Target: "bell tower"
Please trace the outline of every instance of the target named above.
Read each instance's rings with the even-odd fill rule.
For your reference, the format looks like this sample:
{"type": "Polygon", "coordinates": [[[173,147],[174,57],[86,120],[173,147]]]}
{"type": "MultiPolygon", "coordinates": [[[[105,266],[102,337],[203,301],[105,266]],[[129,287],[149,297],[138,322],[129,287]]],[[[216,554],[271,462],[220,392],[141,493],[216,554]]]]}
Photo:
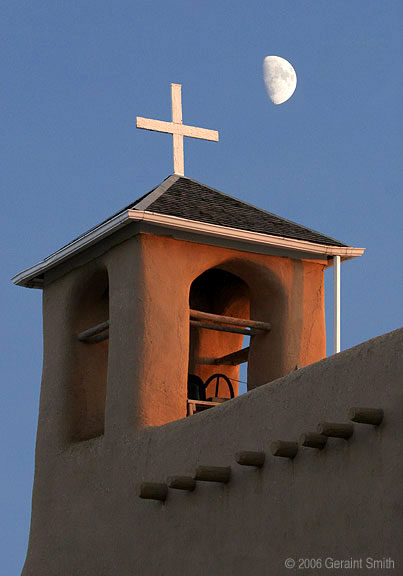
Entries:
{"type": "Polygon", "coordinates": [[[285,375],[296,368],[316,362],[325,356],[324,271],[331,264],[334,253],[348,259],[362,252],[318,233],[247,204],[188,178],[173,174],[153,190],[109,220],[80,237],[38,265],[19,275],[15,283],[44,289],[44,350],[43,395],[48,388],[53,401],[46,414],[46,436],[66,441],[83,440],[101,435],[109,428],[115,433],[162,424],[185,417],[189,411],[188,401],[237,396],[240,363],[248,362],[248,390],[285,375]],[[244,336],[250,337],[249,345],[243,346],[244,336]]]}
{"type": "MultiPolygon", "coordinates": [[[[36,265],[13,278],[17,285],[43,290],[44,352],[30,546],[24,574],[70,573],[87,561],[84,556],[95,529],[92,570],[83,573],[101,573],[96,559],[104,556],[103,543],[109,536],[109,507],[133,507],[131,489],[122,479],[127,477],[125,454],[132,449],[142,462],[154,429],[182,419],[190,426],[198,419],[197,413],[233,402],[238,395],[239,365],[247,362],[248,390],[255,389],[325,357],[324,271],[337,258],[345,260],[361,255],[363,251],[243,202],[183,175],[183,136],[218,140],[218,132],[183,125],[180,104],[180,86],[172,85],[172,123],[137,118],[138,127],[173,133],[175,172],[163,182],[119,212],[36,265]],[[57,573],[57,558],[69,568],[57,573]],[[56,557],[49,559],[45,549],[57,550],[56,557]],[[78,554],[82,564],[74,565],[73,554],[78,554]],[[92,528],[91,518],[97,517],[97,528],[92,528]]],[[[136,467],[136,476],[142,478],[144,470],[136,467]]]]}

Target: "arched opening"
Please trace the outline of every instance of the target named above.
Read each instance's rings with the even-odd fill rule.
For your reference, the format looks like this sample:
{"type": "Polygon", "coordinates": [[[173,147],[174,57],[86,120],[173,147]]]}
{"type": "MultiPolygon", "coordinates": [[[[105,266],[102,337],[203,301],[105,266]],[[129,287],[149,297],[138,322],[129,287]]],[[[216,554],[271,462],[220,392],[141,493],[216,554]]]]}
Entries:
{"type": "Polygon", "coordinates": [[[106,269],[101,269],[93,273],[86,281],[81,283],[75,299],[73,318],[73,335],[75,342],[75,355],[73,371],[73,392],[71,416],[71,432],[73,440],[84,440],[100,436],[104,433],[104,428],[108,364],[109,312],[109,290],[108,275],[106,269]]]}
{"type": "Polygon", "coordinates": [[[255,335],[251,337],[247,365],[242,367],[242,380],[247,370],[247,390],[251,390],[281,377],[290,372],[295,366],[292,359],[299,350],[301,327],[301,300],[303,293],[303,288],[301,274],[301,265],[299,261],[284,258],[278,259],[269,257],[263,265],[246,259],[236,259],[225,262],[220,267],[226,271],[236,275],[244,281],[249,288],[250,302],[250,325],[254,327],[255,335]],[[267,327],[267,330],[256,330],[257,326],[267,327]],[[292,295],[290,300],[290,290],[292,295]]]}
{"type": "MultiPolygon", "coordinates": [[[[194,388],[191,383],[202,385],[214,374],[221,373],[231,381],[235,396],[283,376],[293,369],[293,359],[298,354],[301,329],[301,305],[302,291],[300,262],[284,259],[278,261],[271,258],[262,265],[249,260],[237,258],[220,264],[217,268],[209,269],[194,280],[190,289],[190,333],[188,403],[188,414],[192,414],[191,403],[196,401],[191,400],[194,388]],[[294,309],[290,309],[288,294],[290,287],[292,291],[294,309]]],[[[216,397],[216,379],[206,388],[206,400],[216,397]]],[[[219,401],[230,396],[228,388],[223,380],[219,387],[219,401]]]]}
{"type": "Polygon", "coordinates": [[[189,380],[188,399],[215,402],[220,402],[232,396],[237,396],[239,391],[239,365],[248,361],[249,347],[243,348],[244,336],[252,332],[249,327],[241,325],[243,319],[246,323],[250,318],[250,295],[248,285],[236,275],[216,267],[206,271],[192,282],[189,300],[190,312],[189,380]],[[199,392],[204,384],[204,391],[199,392]]]}

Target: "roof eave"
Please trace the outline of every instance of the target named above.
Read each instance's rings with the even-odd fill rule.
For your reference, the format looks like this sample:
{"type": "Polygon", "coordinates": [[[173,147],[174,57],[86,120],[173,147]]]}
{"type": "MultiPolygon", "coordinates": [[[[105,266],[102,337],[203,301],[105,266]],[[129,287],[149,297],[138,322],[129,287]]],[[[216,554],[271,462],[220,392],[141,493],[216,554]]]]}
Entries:
{"type": "Polygon", "coordinates": [[[271,235],[207,223],[146,211],[128,209],[56,252],[38,264],[16,275],[12,280],[14,284],[25,287],[36,288],[42,288],[43,284],[42,276],[45,272],[110,235],[120,228],[134,221],[141,221],[160,226],[217,237],[247,242],[252,244],[269,246],[301,252],[310,253],[314,255],[341,256],[343,261],[363,255],[365,248],[360,248],[333,246],[285,237],[271,235]]]}
{"type": "Polygon", "coordinates": [[[63,248],[57,251],[47,258],[39,263],[23,271],[12,278],[12,282],[19,286],[34,288],[42,288],[43,280],[41,277],[46,271],[60,264],[71,257],[112,234],[120,228],[130,223],[132,220],[129,216],[128,211],[126,210],[99,226],[80,237],[63,248]]]}
{"type": "Polygon", "coordinates": [[[229,227],[212,224],[146,211],[142,212],[135,210],[128,210],[131,219],[146,222],[171,228],[181,229],[208,235],[221,237],[225,237],[257,244],[270,245],[281,248],[310,253],[331,256],[341,256],[342,260],[345,260],[361,256],[366,248],[356,248],[349,246],[336,246],[317,243],[281,236],[260,233],[229,227]]]}

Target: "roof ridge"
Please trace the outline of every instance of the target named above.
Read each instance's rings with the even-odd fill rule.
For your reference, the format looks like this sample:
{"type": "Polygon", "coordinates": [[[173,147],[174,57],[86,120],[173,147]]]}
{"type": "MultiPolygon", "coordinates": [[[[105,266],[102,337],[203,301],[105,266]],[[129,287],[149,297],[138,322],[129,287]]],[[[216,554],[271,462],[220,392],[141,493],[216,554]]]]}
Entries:
{"type": "Polygon", "coordinates": [[[142,211],[146,211],[148,207],[167,191],[181,176],[174,173],[168,177],[159,185],[144,196],[137,200],[135,204],[131,206],[131,209],[134,209],[142,211]]]}

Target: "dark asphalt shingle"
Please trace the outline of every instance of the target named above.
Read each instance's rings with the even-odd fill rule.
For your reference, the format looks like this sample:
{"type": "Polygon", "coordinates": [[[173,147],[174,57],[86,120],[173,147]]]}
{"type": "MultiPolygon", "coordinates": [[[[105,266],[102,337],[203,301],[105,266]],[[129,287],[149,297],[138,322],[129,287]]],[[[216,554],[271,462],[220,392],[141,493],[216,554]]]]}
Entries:
{"type": "MultiPolygon", "coordinates": [[[[164,192],[147,206],[146,211],[179,217],[185,219],[234,228],[254,232],[296,239],[333,246],[345,246],[347,245],[320,233],[231,197],[216,190],[185,177],[179,177],[176,181],[164,192]]],[[[135,210],[137,204],[147,198],[146,194],[132,206],[135,210]]]]}

